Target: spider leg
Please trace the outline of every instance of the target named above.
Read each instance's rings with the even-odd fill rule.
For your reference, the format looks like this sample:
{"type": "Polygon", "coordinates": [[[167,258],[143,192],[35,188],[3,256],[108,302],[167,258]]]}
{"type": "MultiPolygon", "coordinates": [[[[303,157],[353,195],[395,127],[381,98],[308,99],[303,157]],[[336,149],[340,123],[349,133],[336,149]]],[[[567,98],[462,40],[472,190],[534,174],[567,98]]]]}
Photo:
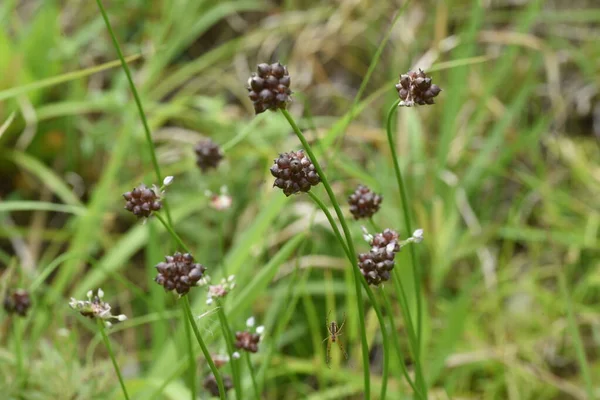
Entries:
{"type": "Polygon", "coordinates": [[[341,341],[339,341],[337,342],[339,347],[345,358],[346,359],[348,359],[348,355],[344,349],[343,345],[342,345],[341,341]]]}
{"type": "MultiPolygon", "coordinates": [[[[342,323],[339,327],[338,330],[338,332],[342,332],[341,331],[346,321],[346,315],[344,312],[343,316],[344,315],[342,323]]],[[[338,333],[338,337],[340,334],[342,333],[338,333]]]]}
{"type": "Polygon", "coordinates": [[[331,368],[331,358],[330,354],[331,348],[331,341],[328,341],[327,344],[326,361],[326,365],[327,363],[328,368],[331,368]]]}

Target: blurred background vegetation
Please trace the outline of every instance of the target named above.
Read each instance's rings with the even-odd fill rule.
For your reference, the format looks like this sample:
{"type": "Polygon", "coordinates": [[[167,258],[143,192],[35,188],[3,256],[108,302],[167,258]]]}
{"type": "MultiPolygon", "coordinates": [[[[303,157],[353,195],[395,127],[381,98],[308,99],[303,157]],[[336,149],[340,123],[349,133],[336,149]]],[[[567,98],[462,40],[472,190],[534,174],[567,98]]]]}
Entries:
{"type": "MultiPolygon", "coordinates": [[[[266,113],[254,118],[245,83],[258,62],[280,61],[288,66],[295,95],[290,110],[311,140],[319,138],[328,175],[341,202],[362,182],[384,196],[383,208],[374,218],[380,226],[402,230],[401,208],[385,134],[385,114],[397,95],[394,85],[400,73],[422,67],[443,90],[434,106],[400,110],[394,125],[416,227],[424,228],[425,240],[417,249],[424,268],[425,318],[424,363],[432,398],[584,399],[600,395],[600,235],[600,4],[592,0],[385,1],[237,0],[106,0],[104,4],[140,91],[164,174],[176,176],[167,194],[178,232],[215,279],[235,273],[238,286],[228,299],[227,314],[236,330],[252,315],[267,328],[265,338],[254,360],[265,399],[360,399],[362,387],[358,330],[349,267],[324,217],[306,196],[286,197],[272,186],[269,168],[277,153],[301,148],[281,114],[266,113]],[[343,338],[351,359],[346,362],[336,350],[331,370],[325,364],[326,313],[349,314],[343,338]],[[226,159],[219,169],[203,175],[196,166],[193,145],[204,136],[224,146],[226,159]],[[212,210],[207,191],[217,193],[225,185],[234,202],[226,212],[212,210]],[[372,60],[379,61],[354,109],[355,98],[372,60]],[[391,35],[379,59],[374,54],[389,30],[391,35]],[[392,28],[393,16],[402,9],[403,14],[392,28]]],[[[0,310],[0,390],[10,399],[119,399],[118,385],[93,324],[78,317],[66,306],[70,295],[81,298],[89,289],[102,287],[114,308],[131,319],[114,327],[111,335],[127,384],[137,399],[189,399],[181,315],[172,298],[153,282],[155,264],[175,249],[161,225],[152,220],[142,225],[123,209],[122,193],[141,183],[156,183],[140,119],[115,51],[94,1],[2,0],[0,8],[0,291],[15,287],[32,289],[33,308],[21,323],[0,310]],[[21,336],[28,384],[16,385],[15,343],[21,336]]],[[[201,324],[212,352],[224,354],[224,345],[203,288],[189,294],[201,324]]],[[[381,348],[375,316],[366,304],[375,397],[380,379],[381,348]]],[[[393,357],[389,399],[412,398],[393,357]]],[[[409,254],[402,252],[395,268],[412,291],[409,254]]],[[[351,224],[359,252],[367,250],[359,222],[351,224]]],[[[199,354],[197,377],[199,383],[209,371],[199,354]]],[[[396,335],[407,335],[398,313],[396,335]]]]}

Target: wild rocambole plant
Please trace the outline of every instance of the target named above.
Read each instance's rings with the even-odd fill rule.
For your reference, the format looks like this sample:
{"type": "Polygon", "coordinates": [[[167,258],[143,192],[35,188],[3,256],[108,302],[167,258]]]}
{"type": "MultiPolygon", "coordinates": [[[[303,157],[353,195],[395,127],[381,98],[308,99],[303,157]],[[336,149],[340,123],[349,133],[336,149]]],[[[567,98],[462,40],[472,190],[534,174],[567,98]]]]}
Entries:
{"type": "MultiPolygon", "coordinates": [[[[95,66],[65,75],[52,74],[22,86],[3,88],[1,77],[22,73],[0,53],[0,101],[16,99],[0,128],[0,159],[27,171],[43,184],[38,201],[0,192],[0,231],[11,247],[0,245],[0,293],[4,299],[0,325],[0,398],[25,400],[70,399],[401,399],[496,398],[519,399],[598,398],[600,315],[597,309],[600,210],[596,200],[600,183],[591,149],[541,133],[568,125],[543,107],[567,119],[568,99],[560,98],[560,63],[577,63],[591,77],[600,72],[571,42],[580,32],[565,30],[563,38],[544,42],[545,22],[534,23],[542,12],[559,21],[561,15],[535,0],[520,6],[505,32],[492,31],[505,16],[483,2],[313,2],[307,11],[298,1],[268,3],[263,1],[97,2],[69,2],[68,29],[51,44],[52,54],[40,53],[24,76],[52,58],[74,57],[80,42],[91,44],[78,58],[95,66]],[[78,170],[68,150],[57,157],[49,146],[45,161],[29,155],[38,122],[89,113],[89,118],[68,125],[68,147],[88,149],[90,168],[78,170]],[[88,77],[94,82],[70,90],[68,100],[44,105],[27,96],[36,91],[88,77]],[[375,41],[367,67],[336,49],[358,40],[375,41]],[[311,114],[312,110],[335,110],[354,91],[355,98],[340,118],[311,114]],[[307,70],[328,84],[318,97],[308,92],[307,70]],[[154,40],[138,54],[128,44],[141,38],[150,25],[154,40]],[[372,26],[393,10],[393,19],[382,40],[372,26]],[[22,134],[7,151],[1,135],[23,124],[22,134]],[[247,32],[250,22],[268,7],[272,12],[265,26],[247,32]],[[361,77],[355,88],[341,87],[337,79],[345,74],[361,77]],[[221,33],[237,37],[221,47],[206,44],[207,36],[219,43],[221,33]],[[87,30],[70,35],[79,18],[86,19],[87,30]],[[119,89],[132,95],[134,103],[108,93],[119,89]],[[391,39],[406,51],[387,54],[391,39]],[[116,54],[117,60],[96,66],[107,54],[116,54]],[[247,115],[227,106],[229,102],[244,105],[247,115]],[[12,211],[28,211],[30,220],[12,216],[12,211]],[[234,68],[209,69],[227,59],[234,68]],[[562,185],[595,200],[573,197],[562,185]],[[124,74],[104,75],[100,72],[119,67],[124,74]],[[535,76],[549,70],[550,85],[535,76]],[[373,76],[386,84],[372,91],[373,76]],[[97,142],[108,148],[95,159],[97,142]],[[402,17],[402,36],[392,35],[402,17]],[[101,137],[109,127],[119,134],[101,137]],[[329,77],[330,67],[344,73],[329,77]],[[416,34],[410,24],[425,26],[416,34]]],[[[20,1],[0,5],[0,22],[14,12],[14,22],[0,34],[0,52],[10,49],[12,31],[19,31],[32,6],[46,11],[30,32],[33,41],[45,41],[42,31],[59,18],[59,5],[20,1]]],[[[600,86],[594,78],[577,98],[579,109],[591,108],[600,86]]],[[[572,12],[566,20],[600,22],[597,15],[572,12]]]]}

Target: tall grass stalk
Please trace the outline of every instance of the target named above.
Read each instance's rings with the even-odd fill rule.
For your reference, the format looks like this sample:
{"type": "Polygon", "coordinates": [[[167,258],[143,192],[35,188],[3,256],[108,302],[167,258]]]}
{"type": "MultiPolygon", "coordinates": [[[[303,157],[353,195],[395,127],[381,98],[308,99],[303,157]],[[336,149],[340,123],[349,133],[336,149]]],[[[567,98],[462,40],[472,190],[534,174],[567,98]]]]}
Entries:
{"type": "Polygon", "coordinates": [[[244,355],[244,356],[251,378],[253,388],[255,397],[256,400],[261,400],[260,393],[256,379],[255,373],[250,357],[250,353],[246,351],[245,350],[244,355]]]}
{"type": "Polygon", "coordinates": [[[127,391],[120,369],[117,362],[108,337],[105,330],[104,321],[100,319],[97,319],[97,324],[105,345],[110,357],[124,395],[125,399],[129,400],[130,398],[127,391]]]}
{"type": "Polygon", "coordinates": [[[221,400],[226,400],[226,394],[222,378],[220,373],[213,360],[207,347],[202,338],[197,325],[196,324],[193,314],[192,314],[188,296],[184,295],[181,300],[190,325],[192,328],[202,352],[217,382],[219,394],[221,400]]]}
{"type": "MultiPolygon", "coordinates": [[[[389,109],[386,120],[386,129],[388,142],[393,162],[395,174],[399,191],[401,198],[404,223],[407,237],[412,234],[412,227],[406,190],[395,146],[392,128],[393,117],[401,100],[397,99],[389,109]]],[[[410,246],[409,250],[413,269],[414,286],[416,301],[416,328],[414,331],[416,337],[413,350],[415,359],[415,364],[421,369],[421,362],[420,358],[422,334],[422,313],[421,272],[420,267],[414,246],[410,246]]],[[[407,320],[411,319],[407,302],[405,316],[407,320]]],[[[417,373],[417,380],[424,380],[422,373],[417,373]]],[[[400,291],[402,287],[398,281],[395,288],[400,291]]],[[[420,382],[421,388],[426,390],[425,382],[420,382]]],[[[395,282],[399,279],[397,273],[393,273],[395,282]]],[[[405,297],[403,290],[399,295],[405,297]]],[[[426,391],[424,391],[425,398],[427,396],[426,391]]]]}
{"type": "MultiPolygon", "coordinates": [[[[162,184],[163,179],[155,149],[148,121],[138,92],[132,77],[131,72],[122,51],[111,24],[105,9],[100,0],[96,0],[99,9],[116,50],[123,69],[125,73],[137,107],[144,130],[146,140],[157,180],[157,184],[162,184]]],[[[168,222],[172,225],[172,221],[167,202],[164,200],[164,207],[168,222]]]]}
{"type": "MultiPolygon", "coordinates": [[[[350,232],[340,207],[336,199],[330,184],[315,155],[310,145],[297,125],[289,112],[284,109],[280,110],[294,131],[313,164],[323,184],[337,215],[345,235],[349,253],[350,256],[355,254],[354,246],[350,232]]],[[[349,256],[352,267],[354,279],[357,303],[362,350],[362,356],[365,399],[370,400],[370,376],[369,355],[368,340],[366,334],[366,324],[363,306],[362,292],[360,286],[360,278],[358,270],[357,259],[349,256]]]]}
{"type": "MultiPolygon", "coordinates": [[[[379,322],[382,335],[382,343],[384,351],[384,357],[380,398],[385,400],[387,391],[387,385],[389,373],[389,358],[391,353],[389,347],[389,337],[385,325],[385,321],[378,304],[369,286],[362,275],[359,275],[360,282],[365,290],[374,309],[379,322]]],[[[333,217],[323,202],[316,195],[309,191],[308,194],[311,198],[323,212],[328,220],[333,230],[336,237],[343,249],[352,266],[352,268],[358,270],[358,265],[355,265],[357,260],[356,256],[351,253],[345,242],[343,237],[333,217]]]]}
{"type": "Polygon", "coordinates": [[[236,397],[236,399],[241,400],[242,396],[241,379],[238,360],[234,358],[234,354],[235,350],[233,337],[222,303],[219,298],[216,298],[216,305],[219,321],[223,332],[230,363],[236,397]]]}

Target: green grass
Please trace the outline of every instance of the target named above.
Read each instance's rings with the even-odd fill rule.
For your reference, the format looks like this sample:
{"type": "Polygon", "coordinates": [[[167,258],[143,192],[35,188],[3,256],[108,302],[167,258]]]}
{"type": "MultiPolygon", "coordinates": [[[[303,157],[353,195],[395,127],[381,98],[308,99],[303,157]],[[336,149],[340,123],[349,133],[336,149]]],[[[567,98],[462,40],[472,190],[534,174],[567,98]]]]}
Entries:
{"type": "Polygon", "coordinates": [[[69,297],[83,298],[88,290],[102,287],[115,312],[130,317],[105,331],[130,399],[209,398],[202,384],[211,371],[176,298],[154,283],[155,265],[167,255],[187,247],[207,267],[213,283],[235,273],[237,286],[224,300],[220,312],[206,302],[206,288],[193,288],[188,300],[202,341],[212,357],[233,352],[222,330],[244,331],[249,315],[266,328],[258,353],[221,367],[222,375],[232,375],[242,398],[255,398],[254,382],[264,399],[363,399],[366,381],[373,399],[453,398],[580,399],[600,398],[600,313],[597,306],[600,293],[600,161],[596,118],[600,70],[596,33],[600,9],[594,2],[576,1],[556,7],[542,1],[503,7],[479,1],[417,2],[359,1],[326,2],[286,0],[103,2],[120,55],[95,2],[0,1],[0,298],[12,287],[29,288],[34,306],[22,320],[0,309],[0,389],[6,399],[124,399],[122,390],[97,325],[68,309],[69,297]],[[286,117],[270,112],[255,117],[245,87],[257,63],[278,60],[289,66],[294,94],[289,112],[322,165],[347,227],[342,225],[323,183],[307,194],[286,198],[273,184],[269,168],[279,153],[302,148],[286,117]],[[351,219],[345,200],[358,183],[365,183],[385,197],[373,224],[398,230],[403,238],[422,227],[426,240],[397,254],[393,280],[370,293],[361,288],[345,252],[367,252],[361,227],[370,223],[351,219]],[[385,131],[399,73],[421,66],[443,90],[433,106],[393,110],[388,121],[405,187],[401,194],[385,131]],[[161,185],[163,176],[176,177],[166,193],[169,213],[142,223],[124,210],[121,194],[142,183],[161,185]],[[226,159],[217,169],[203,175],[195,164],[193,145],[204,136],[222,145],[226,159]],[[337,320],[348,315],[342,339],[349,361],[333,345],[331,369],[325,363],[326,316],[330,310],[337,320]],[[233,198],[231,209],[217,212],[204,192],[217,193],[224,184],[233,198]]]}

